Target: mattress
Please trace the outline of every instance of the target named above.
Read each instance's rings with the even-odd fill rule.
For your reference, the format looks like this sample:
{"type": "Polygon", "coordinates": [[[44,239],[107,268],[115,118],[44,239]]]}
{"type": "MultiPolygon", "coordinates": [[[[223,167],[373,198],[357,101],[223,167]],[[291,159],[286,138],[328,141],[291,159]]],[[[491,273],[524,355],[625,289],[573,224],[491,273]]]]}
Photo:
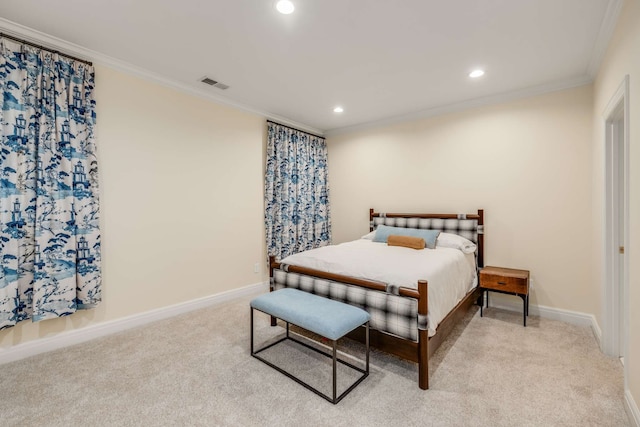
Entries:
{"type": "Polygon", "coordinates": [[[428,324],[429,336],[433,336],[438,325],[442,320],[470,290],[477,286],[477,272],[474,254],[464,254],[461,250],[450,248],[442,248],[417,250],[403,247],[391,246],[366,239],[359,239],[354,241],[318,248],[289,256],[280,261],[284,265],[293,265],[357,278],[377,281],[387,285],[387,293],[394,294],[399,286],[416,289],[419,280],[428,280],[428,324]]]}

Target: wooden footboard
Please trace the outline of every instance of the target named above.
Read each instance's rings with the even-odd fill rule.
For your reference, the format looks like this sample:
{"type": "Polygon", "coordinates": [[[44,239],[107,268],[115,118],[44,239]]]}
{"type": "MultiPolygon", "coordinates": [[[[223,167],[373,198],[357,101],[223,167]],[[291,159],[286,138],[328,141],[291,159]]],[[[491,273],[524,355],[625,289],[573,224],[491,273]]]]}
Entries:
{"type": "MultiPolygon", "coordinates": [[[[419,387],[426,390],[429,386],[429,358],[449,334],[453,328],[478,299],[481,294],[477,288],[467,294],[467,295],[440,323],[433,337],[429,338],[427,329],[418,329],[418,341],[407,340],[385,332],[373,329],[370,332],[370,345],[381,350],[418,364],[419,380],[419,387]]],[[[385,291],[384,285],[379,283],[295,266],[288,266],[288,272],[296,273],[318,278],[351,285],[359,286],[380,291],[385,291]]],[[[417,290],[408,288],[400,288],[399,293],[406,297],[415,298],[418,302],[418,316],[427,316],[428,310],[428,281],[419,281],[417,290]]],[[[350,333],[348,337],[364,342],[365,336],[361,328],[350,333]]],[[[270,258],[270,277],[273,278],[273,270],[280,268],[280,263],[270,258]]],[[[275,319],[272,319],[272,325],[275,326],[275,319]]],[[[273,290],[273,279],[271,281],[273,290]]]]}

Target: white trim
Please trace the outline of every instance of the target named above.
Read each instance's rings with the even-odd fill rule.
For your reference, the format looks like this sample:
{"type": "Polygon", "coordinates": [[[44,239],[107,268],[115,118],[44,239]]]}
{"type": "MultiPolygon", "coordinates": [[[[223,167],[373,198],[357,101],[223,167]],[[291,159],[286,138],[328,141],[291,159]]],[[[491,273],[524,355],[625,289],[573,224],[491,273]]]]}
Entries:
{"type": "Polygon", "coordinates": [[[269,282],[261,282],[240,288],[149,311],[106,322],[88,326],[84,328],[63,332],[55,336],[22,343],[0,351],[0,364],[12,362],[39,354],[84,342],[160,320],[186,313],[191,311],[219,304],[242,297],[269,291],[269,282]]]}
{"type": "Polygon", "coordinates": [[[616,26],[623,4],[623,0],[610,0],[608,4],[606,12],[600,27],[590,61],[587,69],[587,73],[590,77],[595,78],[597,74],[616,26]]]}
{"type": "Polygon", "coordinates": [[[544,94],[568,89],[593,83],[593,78],[589,76],[581,76],[522,89],[507,92],[496,95],[487,96],[468,100],[457,103],[429,109],[404,115],[362,124],[332,129],[325,132],[325,137],[330,137],[342,134],[382,127],[400,123],[418,120],[490,105],[494,105],[544,94]]]}
{"type": "Polygon", "coordinates": [[[617,108],[620,101],[624,99],[628,99],[629,89],[629,75],[625,75],[622,81],[616,90],[615,94],[611,98],[604,110],[602,116],[605,120],[610,117],[617,108]]]}
{"type": "MultiPolygon", "coordinates": [[[[629,243],[629,166],[629,136],[630,116],[629,93],[629,75],[626,75],[607,105],[603,112],[602,117],[605,132],[602,136],[604,145],[604,175],[603,237],[602,257],[604,264],[602,275],[603,313],[603,335],[601,344],[603,353],[612,356],[620,356],[619,340],[622,339],[625,346],[622,356],[627,359],[626,349],[628,341],[628,312],[629,267],[630,260],[628,255],[629,243]],[[613,145],[614,141],[611,135],[611,125],[622,109],[624,113],[623,146],[625,164],[623,181],[624,191],[623,223],[624,237],[622,244],[626,249],[623,260],[624,270],[622,283],[616,280],[617,272],[614,267],[618,241],[615,226],[618,213],[614,206],[616,196],[614,186],[614,173],[618,170],[613,145]],[[621,310],[626,314],[622,331],[619,331],[619,314],[621,310]],[[619,307],[619,300],[620,291],[625,295],[623,299],[625,306],[619,307]],[[617,286],[623,286],[621,291],[617,286]]],[[[625,364],[625,384],[627,379],[627,369],[625,364]]]]}
{"type": "Polygon", "coordinates": [[[601,350],[602,334],[601,329],[594,315],[588,315],[591,319],[591,328],[598,345],[598,346],[601,350]]]}
{"type": "Polygon", "coordinates": [[[624,406],[628,416],[629,420],[632,424],[633,427],[640,427],[640,411],[630,391],[631,390],[626,389],[624,395],[624,406]]]}
{"type": "Polygon", "coordinates": [[[215,90],[203,84],[202,90],[190,84],[167,78],[157,73],[142,68],[81,46],[13,22],[0,17],[0,31],[5,33],[45,47],[67,53],[82,59],[88,60],[98,65],[107,67],[142,79],[150,82],[174,89],[184,93],[223,105],[229,106],[250,113],[262,116],[268,119],[318,135],[323,136],[323,131],[310,126],[233,101],[209,91],[215,90]]]}
{"type": "MultiPolygon", "coordinates": [[[[599,345],[601,337],[601,330],[594,315],[590,314],[537,305],[530,305],[529,310],[529,315],[537,316],[548,319],[561,321],[567,323],[579,326],[590,327],[599,345]]],[[[499,300],[493,296],[496,294],[491,294],[490,308],[494,308],[508,310],[522,314],[523,306],[521,298],[505,299],[501,298],[499,300]]]]}

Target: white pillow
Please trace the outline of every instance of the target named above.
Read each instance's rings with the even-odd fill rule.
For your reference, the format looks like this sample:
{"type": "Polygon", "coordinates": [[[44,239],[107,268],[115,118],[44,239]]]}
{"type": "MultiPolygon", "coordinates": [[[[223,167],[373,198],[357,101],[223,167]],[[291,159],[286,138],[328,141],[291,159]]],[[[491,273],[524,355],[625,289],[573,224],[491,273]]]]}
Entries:
{"type": "Polygon", "coordinates": [[[361,237],[361,239],[373,240],[375,236],[376,232],[375,230],[361,237]]]}
{"type": "Polygon", "coordinates": [[[474,253],[476,250],[476,245],[469,240],[459,235],[450,233],[441,232],[438,236],[436,243],[436,248],[441,247],[451,248],[458,249],[466,254],[474,253]]]}

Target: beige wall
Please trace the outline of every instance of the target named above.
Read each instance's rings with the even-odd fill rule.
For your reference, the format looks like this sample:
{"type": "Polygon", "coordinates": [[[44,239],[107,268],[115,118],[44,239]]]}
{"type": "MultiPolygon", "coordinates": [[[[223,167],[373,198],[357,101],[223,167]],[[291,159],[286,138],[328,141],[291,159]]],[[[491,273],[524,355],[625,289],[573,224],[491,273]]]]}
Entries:
{"type": "MultiPolygon", "coordinates": [[[[629,341],[628,355],[625,364],[627,371],[627,387],[636,405],[640,404],[640,342],[637,338],[640,334],[640,313],[637,309],[640,303],[640,237],[640,87],[638,83],[640,79],[640,2],[636,0],[625,0],[619,21],[594,85],[594,179],[593,192],[594,208],[594,230],[599,231],[594,235],[596,252],[603,246],[602,233],[604,202],[604,121],[603,112],[626,75],[630,76],[630,146],[629,161],[630,167],[629,208],[630,226],[628,232],[629,287],[628,304],[630,308],[628,337],[629,341]]],[[[597,258],[597,267],[600,275],[603,268],[601,259],[597,258]]]]}
{"type": "Polygon", "coordinates": [[[592,252],[584,249],[593,246],[591,204],[592,87],[584,86],[578,88],[449,115],[331,137],[328,141],[333,229],[334,242],[340,242],[356,238],[368,231],[368,208],[374,208],[378,211],[440,212],[473,213],[479,208],[485,209],[486,227],[486,265],[530,269],[534,284],[530,303],[593,314],[598,304],[597,283],[592,271],[592,252]]]}
{"type": "Polygon", "coordinates": [[[254,274],[254,263],[264,264],[263,197],[262,185],[264,118],[225,107],[102,67],[96,67],[97,132],[101,187],[101,219],[103,242],[103,302],[97,309],[79,312],[69,317],[36,323],[26,322],[0,332],[0,349],[62,332],[121,318],[261,282],[265,273],[254,274]]]}
{"type": "MultiPolygon", "coordinates": [[[[626,0],[618,25],[594,85],[474,110],[328,138],[334,242],[353,239],[367,232],[369,210],[474,212],[478,207],[486,210],[486,264],[531,269],[534,284],[531,303],[595,314],[601,323],[603,172],[602,112],[626,73],[631,76],[629,307],[640,305],[640,263],[634,262],[640,252],[640,122],[637,118],[640,104],[640,1],[626,0]]],[[[82,311],[65,318],[35,323],[26,322],[0,332],[0,349],[234,289],[264,280],[264,235],[262,217],[262,181],[265,125],[260,117],[199,99],[102,67],[97,67],[98,137],[101,188],[103,245],[103,303],[95,310],[82,311]],[[256,261],[263,267],[260,275],[252,272],[256,261]]],[[[634,402],[640,402],[640,340],[631,339],[627,363],[629,388],[634,402]]],[[[640,331],[640,312],[631,309],[629,337],[636,337],[640,331]]]]}

